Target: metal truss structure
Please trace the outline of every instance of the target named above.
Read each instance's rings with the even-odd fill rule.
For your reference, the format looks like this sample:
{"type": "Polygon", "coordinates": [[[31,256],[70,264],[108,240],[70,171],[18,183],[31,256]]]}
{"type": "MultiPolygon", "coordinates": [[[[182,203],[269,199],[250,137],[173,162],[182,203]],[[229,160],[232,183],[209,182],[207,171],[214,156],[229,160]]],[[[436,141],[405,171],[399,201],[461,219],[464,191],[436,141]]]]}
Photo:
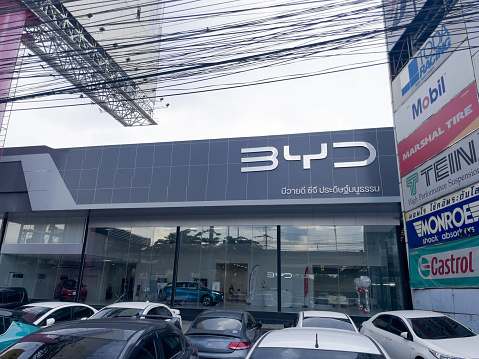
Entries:
{"type": "Polygon", "coordinates": [[[21,0],[24,5],[36,16],[39,21],[33,21],[26,25],[22,41],[26,46],[62,76],[114,118],[125,126],[132,126],[153,125],[158,124],[152,119],[154,104],[139,87],[75,18],[59,1],[45,0],[21,0]]]}

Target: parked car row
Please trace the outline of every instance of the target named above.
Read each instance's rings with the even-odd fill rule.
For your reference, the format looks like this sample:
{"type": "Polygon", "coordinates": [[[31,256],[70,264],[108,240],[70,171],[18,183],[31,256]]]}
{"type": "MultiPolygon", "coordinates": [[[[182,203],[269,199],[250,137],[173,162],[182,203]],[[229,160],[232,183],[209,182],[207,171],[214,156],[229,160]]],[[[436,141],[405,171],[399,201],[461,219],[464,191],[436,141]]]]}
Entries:
{"type": "Polygon", "coordinates": [[[206,310],[200,313],[183,334],[180,312],[160,303],[138,302],[124,302],[107,306],[99,311],[93,310],[92,316],[85,317],[87,305],[79,303],[58,303],[56,308],[51,302],[26,305],[14,310],[0,310],[0,327],[5,333],[0,338],[12,331],[13,337],[3,343],[0,359],[99,358],[158,359],[198,359],[226,359],[230,358],[253,359],[327,358],[344,359],[356,358],[369,359],[449,359],[477,357],[479,338],[477,334],[444,314],[417,310],[390,311],[377,314],[361,324],[359,330],[347,314],[328,311],[303,311],[298,313],[294,323],[285,323],[285,329],[272,330],[262,334],[262,323],[246,311],[224,310],[206,310]],[[68,311],[71,319],[65,319],[68,311]],[[63,316],[58,315],[57,311],[62,311],[63,316]],[[83,312],[74,306],[82,307],[83,312]]]}

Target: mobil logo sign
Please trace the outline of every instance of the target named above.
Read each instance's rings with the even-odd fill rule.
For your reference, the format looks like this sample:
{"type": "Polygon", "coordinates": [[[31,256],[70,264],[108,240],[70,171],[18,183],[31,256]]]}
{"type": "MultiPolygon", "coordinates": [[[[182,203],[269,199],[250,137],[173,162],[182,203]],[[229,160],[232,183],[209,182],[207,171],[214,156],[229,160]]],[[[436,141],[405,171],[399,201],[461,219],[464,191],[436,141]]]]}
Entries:
{"type": "MultiPolygon", "coordinates": [[[[398,152],[401,176],[405,175],[412,170],[454,143],[475,129],[479,127],[479,104],[476,92],[476,85],[473,81],[469,86],[405,139],[398,144],[398,152]]],[[[440,92],[436,90],[436,94],[440,92]]]]}
{"type": "Polygon", "coordinates": [[[410,282],[412,288],[468,287],[479,287],[479,247],[477,247],[477,241],[478,237],[474,237],[452,242],[424,248],[420,248],[409,251],[410,271],[410,282]]]}
{"type": "Polygon", "coordinates": [[[467,51],[456,51],[447,61],[443,63],[405,103],[395,112],[394,117],[397,140],[398,143],[405,139],[433,115],[465,89],[474,79],[474,72],[471,58],[467,51]]]}
{"type": "Polygon", "coordinates": [[[446,197],[430,203],[410,212],[406,216],[406,226],[409,248],[416,248],[428,245],[435,244],[474,235],[479,233],[479,187],[475,186],[471,186],[446,197]],[[411,212],[416,213],[426,213],[425,215],[417,216],[411,215],[411,212]],[[437,209],[432,212],[431,209],[437,209]]]}
{"type": "Polygon", "coordinates": [[[457,8],[449,13],[450,19],[446,19],[440,24],[393,81],[392,86],[393,103],[395,111],[416,91],[423,86],[425,82],[455,51],[463,43],[466,38],[465,24],[454,19],[454,17],[461,16],[461,10],[458,5],[457,8]]]}

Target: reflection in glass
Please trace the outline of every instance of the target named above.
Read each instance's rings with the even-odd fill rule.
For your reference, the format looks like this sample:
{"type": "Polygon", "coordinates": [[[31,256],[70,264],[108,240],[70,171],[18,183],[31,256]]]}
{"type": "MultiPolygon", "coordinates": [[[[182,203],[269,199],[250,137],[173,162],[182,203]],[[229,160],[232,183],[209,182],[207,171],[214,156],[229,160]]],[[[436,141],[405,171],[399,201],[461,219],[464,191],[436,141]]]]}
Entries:
{"type": "Polygon", "coordinates": [[[397,248],[396,226],[281,226],[281,259],[282,269],[281,278],[283,311],[315,310],[327,310],[340,311],[352,315],[366,315],[383,310],[402,308],[402,295],[397,248]]]}

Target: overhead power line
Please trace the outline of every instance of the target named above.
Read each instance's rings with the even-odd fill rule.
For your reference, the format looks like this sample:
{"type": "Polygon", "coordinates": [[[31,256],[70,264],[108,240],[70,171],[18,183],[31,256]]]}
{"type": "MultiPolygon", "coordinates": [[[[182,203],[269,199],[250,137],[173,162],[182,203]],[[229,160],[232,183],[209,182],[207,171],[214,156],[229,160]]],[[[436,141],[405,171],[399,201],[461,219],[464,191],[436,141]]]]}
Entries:
{"type": "MultiPolygon", "coordinates": [[[[139,8],[130,4],[117,6],[118,2],[113,0],[86,2],[82,0],[69,0],[62,2],[72,13],[76,13],[83,26],[95,37],[108,39],[102,45],[106,52],[112,56],[136,84],[149,86],[145,94],[151,99],[263,84],[374,66],[387,62],[384,46],[386,33],[401,32],[417,14],[415,10],[406,10],[403,15],[403,22],[395,26],[384,27],[384,5],[380,0],[282,1],[258,1],[237,0],[210,2],[191,0],[168,0],[163,3],[163,14],[161,20],[161,34],[151,35],[139,29],[158,25],[155,9],[156,2],[144,1],[139,8]],[[316,72],[307,71],[279,76],[270,73],[262,76],[260,70],[268,69],[313,59],[319,66],[316,72]],[[323,65],[320,60],[332,57],[352,59],[338,64],[337,68],[323,65]],[[254,80],[237,81],[238,74],[259,73],[254,80]],[[139,10],[139,18],[124,15],[139,10]]],[[[37,104],[28,105],[30,100],[40,97],[69,94],[58,100],[58,106],[84,105],[86,100],[78,95],[88,88],[84,85],[72,86],[48,67],[35,55],[26,53],[20,75],[21,80],[15,95],[0,102],[22,102],[22,108],[38,108],[37,104]]],[[[463,4],[464,16],[449,19],[449,23],[462,23],[467,20],[479,20],[479,6],[476,2],[468,1],[463,4]]],[[[95,86],[120,86],[123,80],[118,78],[98,81],[95,86]]],[[[469,37],[479,36],[479,29],[469,29],[469,37]]],[[[61,55],[67,56],[71,50],[65,49],[61,55]]],[[[81,63],[75,71],[84,71],[81,63]]],[[[436,4],[440,1],[427,1],[436,4]]]]}

